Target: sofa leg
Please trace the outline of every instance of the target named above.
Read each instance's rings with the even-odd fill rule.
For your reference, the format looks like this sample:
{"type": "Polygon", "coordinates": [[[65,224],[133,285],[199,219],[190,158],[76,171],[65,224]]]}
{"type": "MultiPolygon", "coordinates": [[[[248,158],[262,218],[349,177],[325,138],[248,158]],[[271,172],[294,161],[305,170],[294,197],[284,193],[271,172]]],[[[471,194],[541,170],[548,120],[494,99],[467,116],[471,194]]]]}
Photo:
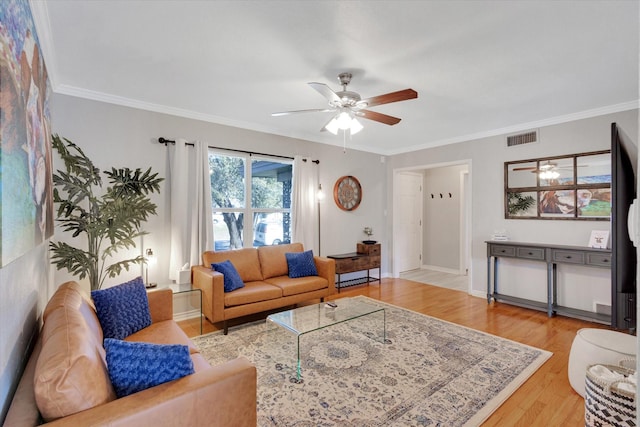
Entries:
{"type": "Polygon", "coordinates": [[[325,302],[324,301],[324,297],[321,297],[321,303],[325,302]]]}
{"type": "Polygon", "coordinates": [[[228,334],[228,324],[227,320],[224,320],[223,323],[223,334],[226,335],[228,334]]]}

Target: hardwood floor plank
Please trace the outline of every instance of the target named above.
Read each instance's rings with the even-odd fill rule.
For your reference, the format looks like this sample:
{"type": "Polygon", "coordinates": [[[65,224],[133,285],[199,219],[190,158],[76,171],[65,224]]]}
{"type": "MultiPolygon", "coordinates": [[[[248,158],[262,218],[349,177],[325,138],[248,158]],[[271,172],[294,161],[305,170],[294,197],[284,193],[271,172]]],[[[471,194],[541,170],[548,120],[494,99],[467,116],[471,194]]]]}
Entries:
{"type": "MultiPolygon", "coordinates": [[[[482,426],[584,426],[584,400],[570,387],[567,371],[570,348],[577,331],[582,328],[607,328],[603,325],[560,316],[548,318],[546,313],[494,302],[487,304],[486,299],[474,297],[462,292],[403,279],[383,279],[380,284],[360,285],[347,288],[329,298],[333,300],[359,295],[363,295],[450,322],[550,351],[554,355],[504,403],[503,403],[482,426]]],[[[199,336],[199,323],[196,319],[178,322],[188,336],[199,336]]],[[[222,324],[212,324],[205,320],[203,326],[203,334],[222,329],[222,324]]],[[[241,319],[238,323],[267,318],[265,313],[241,319]]],[[[320,302],[316,300],[308,303],[320,302]]]]}

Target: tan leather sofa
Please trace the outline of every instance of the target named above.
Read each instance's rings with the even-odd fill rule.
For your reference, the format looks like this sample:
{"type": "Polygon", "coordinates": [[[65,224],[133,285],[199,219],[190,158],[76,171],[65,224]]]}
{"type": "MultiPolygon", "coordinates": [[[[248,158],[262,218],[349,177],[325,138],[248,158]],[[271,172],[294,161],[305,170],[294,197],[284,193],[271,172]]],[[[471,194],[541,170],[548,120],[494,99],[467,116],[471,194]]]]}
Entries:
{"type": "Polygon", "coordinates": [[[92,302],[76,282],[67,282],[59,287],[43,312],[43,327],[10,406],[4,425],[14,427],[40,425],[45,420],[52,426],[195,426],[213,425],[218,426],[256,426],[256,369],[247,359],[239,358],[214,367],[210,366],[173,319],[173,298],[171,289],[162,289],[148,293],[152,324],[125,339],[129,341],[141,341],[162,344],[183,344],[189,346],[195,373],[121,398],[116,398],[107,370],[102,330],[92,302]]]}
{"type": "Polygon", "coordinates": [[[203,296],[203,315],[212,322],[223,322],[225,335],[228,331],[228,320],[252,314],[283,307],[318,298],[322,301],[326,297],[335,293],[335,263],[333,259],[315,256],[314,260],[319,276],[288,278],[288,267],[285,252],[303,252],[303,246],[300,242],[282,245],[266,246],[226,251],[208,251],[203,253],[202,258],[203,266],[192,266],[192,278],[193,286],[202,290],[203,296]],[[238,272],[244,283],[245,287],[226,293],[224,291],[224,275],[211,269],[211,264],[230,260],[238,272]]]}

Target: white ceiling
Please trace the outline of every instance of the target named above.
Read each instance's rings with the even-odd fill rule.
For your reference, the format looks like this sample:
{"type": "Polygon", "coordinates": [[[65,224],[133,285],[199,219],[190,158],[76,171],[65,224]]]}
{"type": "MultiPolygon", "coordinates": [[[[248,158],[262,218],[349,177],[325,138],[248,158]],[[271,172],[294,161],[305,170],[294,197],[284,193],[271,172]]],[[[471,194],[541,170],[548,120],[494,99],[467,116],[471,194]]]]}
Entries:
{"type": "Polygon", "coordinates": [[[418,92],[418,99],[379,106],[371,109],[403,119],[393,127],[362,119],[365,129],[346,143],[351,147],[381,154],[393,154],[481,137],[524,130],[578,118],[637,108],[639,96],[639,1],[185,1],[122,1],[30,0],[54,92],[88,98],[340,146],[343,138],[320,130],[331,116],[324,112],[271,118],[271,112],[326,107],[325,99],[305,83],[313,81],[326,83],[338,91],[337,73],[349,70],[355,75],[349,88],[365,98],[410,87],[418,92]]]}

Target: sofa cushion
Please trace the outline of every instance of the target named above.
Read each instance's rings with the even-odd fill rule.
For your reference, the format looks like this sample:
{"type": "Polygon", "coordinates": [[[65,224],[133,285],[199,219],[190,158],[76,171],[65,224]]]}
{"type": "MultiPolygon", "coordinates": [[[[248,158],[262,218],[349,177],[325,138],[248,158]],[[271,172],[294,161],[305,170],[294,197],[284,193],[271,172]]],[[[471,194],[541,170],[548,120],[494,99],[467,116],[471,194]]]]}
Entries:
{"type": "MultiPolygon", "coordinates": [[[[75,281],[68,281],[59,286],[58,289],[51,298],[44,309],[42,317],[42,321],[45,323],[49,313],[60,307],[64,306],[67,302],[69,293],[62,291],[66,289],[69,289],[83,297],[87,304],[78,304],[79,308],[87,309],[93,311],[95,317],[95,306],[89,294],[80,284],[75,281]]],[[[101,329],[99,334],[102,334],[101,329]]]]}
{"type": "Polygon", "coordinates": [[[269,300],[281,298],[283,296],[282,291],[279,287],[260,281],[245,283],[245,287],[234,292],[224,294],[225,297],[224,302],[225,307],[235,306],[254,303],[269,300]]]}
{"type": "Polygon", "coordinates": [[[263,280],[268,278],[287,275],[288,273],[288,266],[285,253],[303,252],[303,245],[300,243],[292,243],[292,244],[269,246],[263,246],[258,248],[257,250],[262,270],[263,280]]]}
{"type": "Polygon", "coordinates": [[[119,285],[105,289],[92,291],[91,295],[96,307],[96,311],[101,324],[104,336],[106,338],[124,339],[129,335],[151,325],[151,319],[147,295],[144,283],[141,276],[137,278],[119,285]]]}
{"type": "Polygon", "coordinates": [[[130,342],[107,338],[104,343],[109,376],[118,397],[123,397],[194,373],[194,366],[187,346],[177,344],[165,345],[137,342],[130,342]]]}
{"type": "Polygon", "coordinates": [[[198,350],[182,329],[178,325],[174,320],[167,320],[154,323],[147,327],[125,338],[125,341],[134,342],[145,342],[157,344],[180,344],[188,346],[191,353],[196,353],[198,350]]]}
{"type": "Polygon", "coordinates": [[[233,263],[241,278],[245,283],[253,281],[259,281],[263,279],[258,253],[255,248],[245,248],[233,250],[216,252],[217,251],[207,251],[202,254],[203,261],[203,265],[210,269],[212,263],[219,263],[229,259],[233,263]]]}
{"type": "Polygon", "coordinates": [[[325,289],[328,287],[328,282],[325,278],[317,276],[310,276],[292,279],[287,276],[278,276],[280,277],[269,278],[266,282],[275,286],[279,287],[282,291],[283,296],[295,295],[318,290],[325,289]]]}
{"type": "Polygon", "coordinates": [[[241,278],[238,272],[230,260],[227,260],[220,263],[212,263],[211,265],[212,269],[224,275],[224,292],[231,292],[244,287],[244,283],[241,278]]]}
{"type": "Polygon", "coordinates": [[[98,319],[90,304],[80,292],[72,286],[61,286],[52,297],[53,304],[48,311],[41,333],[42,349],[36,363],[34,375],[34,391],[36,403],[43,418],[48,421],[67,416],[114,400],[116,396],[108,375],[104,349],[102,345],[103,338],[98,319]]]}
{"type": "Polygon", "coordinates": [[[288,276],[291,278],[297,278],[311,276],[317,276],[318,274],[315,264],[312,250],[307,250],[309,251],[294,253],[285,253],[288,266],[288,276]]]}

